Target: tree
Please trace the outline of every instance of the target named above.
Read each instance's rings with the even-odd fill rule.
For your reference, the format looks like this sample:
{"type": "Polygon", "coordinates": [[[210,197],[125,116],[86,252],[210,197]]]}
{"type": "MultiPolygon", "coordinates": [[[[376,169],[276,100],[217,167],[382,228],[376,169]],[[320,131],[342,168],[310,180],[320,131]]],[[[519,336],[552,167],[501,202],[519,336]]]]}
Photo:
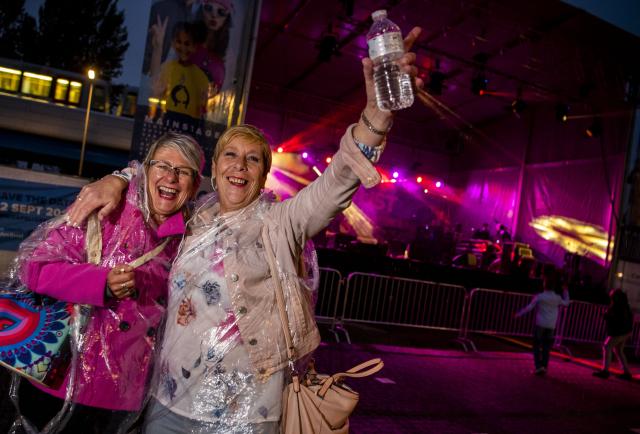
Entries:
{"type": "Polygon", "coordinates": [[[31,51],[36,37],[36,24],[34,19],[24,11],[25,0],[3,0],[0,4],[0,57],[4,57],[24,60],[32,54],[31,51]]]}
{"type": "Polygon", "coordinates": [[[110,80],[120,75],[124,55],[129,45],[127,41],[128,34],[124,22],[124,12],[117,9],[117,0],[46,0],[39,10],[39,52],[42,57],[37,62],[57,68],[82,73],[90,66],[97,67],[101,79],[110,80]]]}

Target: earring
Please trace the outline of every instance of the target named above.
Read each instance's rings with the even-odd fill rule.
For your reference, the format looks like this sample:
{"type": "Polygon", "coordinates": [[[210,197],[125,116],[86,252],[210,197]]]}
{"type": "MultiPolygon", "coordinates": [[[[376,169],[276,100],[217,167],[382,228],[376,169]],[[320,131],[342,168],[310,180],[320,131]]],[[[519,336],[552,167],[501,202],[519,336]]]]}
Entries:
{"type": "Polygon", "coordinates": [[[217,191],[217,189],[215,181],[215,177],[213,175],[210,179],[211,185],[213,191],[217,191]]]}

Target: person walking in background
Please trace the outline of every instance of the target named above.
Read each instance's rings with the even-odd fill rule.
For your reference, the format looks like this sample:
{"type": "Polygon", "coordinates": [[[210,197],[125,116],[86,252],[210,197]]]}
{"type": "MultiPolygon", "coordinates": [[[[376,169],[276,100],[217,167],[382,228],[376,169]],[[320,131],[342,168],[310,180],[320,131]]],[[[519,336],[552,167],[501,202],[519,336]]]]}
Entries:
{"type": "Polygon", "coordinates": [[[560,286],[560,281],[558,273],[554,266],[549,266],[544,270],[543,277],[543,292],[534,296],[531,302],[525,307],[516,313],[515,316],[517,318],[536,308],[536,323],[533,338],[533,352],[535,369],[534,375],[543,375],[547,372],[550,350],[553,342],[559,307],[561,305],[568,306],[570,302],[568,288],[563,284],[563,291],[561,296],[555,292],[560,286]]]}
{"type": "Polygon", "coordinates": [[[620,289],[612,289],[609,295],[611,302],[604,316],[607,332],[607,336],[603,345],[603,358],[601,370],[594,372],[594,376],[606,379],[610,376],[609,368],[612,357],[614,351],[623,369],[623,373],[619,375],[619,378],[632,381],[633,377],[628,362],[624,353],[624,346],[632,331],[633,323],[633,314],[630,307],[626,293],[620,289]]]}

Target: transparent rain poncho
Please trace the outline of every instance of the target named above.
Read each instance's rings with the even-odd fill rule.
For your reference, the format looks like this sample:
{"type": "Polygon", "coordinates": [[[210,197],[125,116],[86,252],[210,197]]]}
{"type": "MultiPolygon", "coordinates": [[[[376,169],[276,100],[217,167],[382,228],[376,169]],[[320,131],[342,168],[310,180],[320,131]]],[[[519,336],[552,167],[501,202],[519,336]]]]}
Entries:
{"type": "MultiPolygon", "coordinates": [[[[271,270],[265,258],[261,229],[268,224],[269,209],[276,205],[271,193],[263,193],[256,201],[241,210],[220,215],[217,193],[213,193],[202,200],[188,226],[189,235],[184,239],[169,278],[169,295],[162,347],[157,361],[150,409],[145,418],[145,432],[153,433],[161,426],[170,426],[181,432],[193,434],[216,433],[278,433],[283,386],[287,379],[286,360],[277,359],[277,369],[266,375],[264,370],[256,369],[255,362],[264,355],[256,349],[259,345],[271,354],[283,352],[282,327],[276,313],[275,288],[270,284],[271,270]],[[249,336],[244,336],[253,327],[259,331],[249,336]]],[[[301,269],[285,273],[279,263],[276,277],[282,279],[288,311],[294,302],[313,318],[313,291],[317,286],[317,259],[311,243],[307,241],[294,256],[300,259],[301,269]]]]}
{"type": "MultiPolygon", "coordinates": [[[[127,425],[138,417],[145,403],[155,355],[157,337],[165,312],[168,272],[182,237],[173,237],[159,254],[135,270],[136,291],[133,296],[120,299],[105,294],[106,272],[117,265],[129,263],[155,248],[164,241],[148,223],[149,209],[147,202],[146,176],[142,165],[133,162],[131,170],[135,175],[120,206],[101,223],[102,239],[102,257],[98,266],[88,264],[84,243],[86,227],[74,228],[59,218],[42,223],[21,245],[8,280],[3,286],[4,291],[32,291],[55,296],[60,300],[77,303],[84,316],[74,315],[71,327],[71,341],[72,359],[63,384],[54,395],[65,400],[64,408],[40,432],[54,433],[63,428],[69,416],[76,410],[75,403],[105,409],[119,415],[120,427],[109,432],[125,432],[127,425]]],[[[26,381],[14,374],[10,396],[16,405],[28,406],[29,402],[19,403],[19,384],[26,381]]],[[[27,419],[19,417],[10,432],[20,432],[19,423],[28,434],[39,432],[27,419]]]]}

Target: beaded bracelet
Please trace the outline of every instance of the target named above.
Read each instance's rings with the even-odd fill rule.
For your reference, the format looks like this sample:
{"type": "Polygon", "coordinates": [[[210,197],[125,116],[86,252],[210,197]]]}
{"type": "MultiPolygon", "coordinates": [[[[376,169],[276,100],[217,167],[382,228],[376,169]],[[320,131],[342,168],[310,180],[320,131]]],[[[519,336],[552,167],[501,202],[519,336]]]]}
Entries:
{"type": "Polygon", "coordinates": [[[363,122],[369,131],[377,135],[381,136],[385,136],[391,128],[392,127],[392,123],[387,127],[386,131],[379,130],[372,125],[372,124],[366,116],[364,110],[361,113],[361,118],[363,122]]]}

